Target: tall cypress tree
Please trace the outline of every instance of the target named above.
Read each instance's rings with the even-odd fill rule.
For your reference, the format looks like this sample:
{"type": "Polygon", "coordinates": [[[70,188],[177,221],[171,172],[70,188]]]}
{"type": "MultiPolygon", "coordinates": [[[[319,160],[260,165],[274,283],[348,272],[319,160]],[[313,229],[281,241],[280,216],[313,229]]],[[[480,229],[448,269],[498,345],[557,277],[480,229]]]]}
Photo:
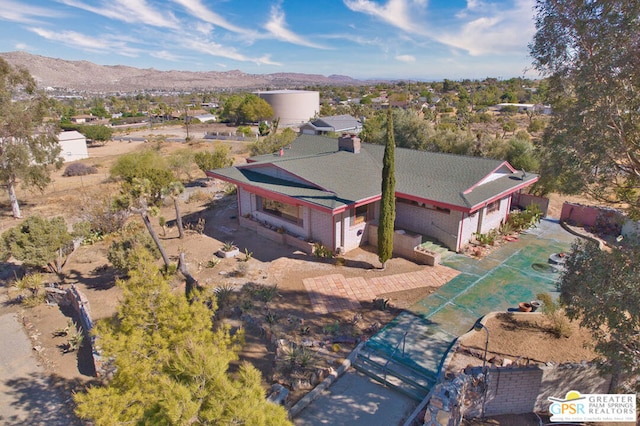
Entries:
{"type": "Polygon", "coordinates": [[[378,254],[383,270],[388,260],[392,257],[394,225],[396,212],[395,207],[395,142],[393,124],[393,119],[391,109],[388,109],[387,122],[386,141],[383,162],[381,193],[382,191],[378,233],[378,254]]]}

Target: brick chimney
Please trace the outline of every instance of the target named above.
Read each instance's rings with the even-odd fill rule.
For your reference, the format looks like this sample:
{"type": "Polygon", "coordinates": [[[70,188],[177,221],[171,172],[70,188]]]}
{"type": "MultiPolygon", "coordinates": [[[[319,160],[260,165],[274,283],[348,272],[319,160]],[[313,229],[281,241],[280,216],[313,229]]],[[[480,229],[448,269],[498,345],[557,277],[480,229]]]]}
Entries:
{"type": "Polygon", "coordinates": [[[339,145],[339,151],[347,151],[356,154],[360,152],[361,146],[361,140],[355,135],[345,133],[338,139],[339,145]]]}

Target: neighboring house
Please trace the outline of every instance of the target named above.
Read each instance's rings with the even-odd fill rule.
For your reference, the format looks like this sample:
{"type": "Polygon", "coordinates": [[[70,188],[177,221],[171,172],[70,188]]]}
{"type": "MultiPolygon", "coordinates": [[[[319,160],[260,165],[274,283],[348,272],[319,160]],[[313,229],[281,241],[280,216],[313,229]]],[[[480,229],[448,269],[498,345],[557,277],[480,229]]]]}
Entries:
{"type": "Polygon", "coordinates": [[[357,119],[349,115],[339,115],[335,116],[321,117],[300,126],[300,133],[312,135],[325,135],[331,133],[341,133],[346,132],[359,134],[362,129],[362,123],[357,119]]]}
{"type": "Polygon", "coordinates": [[[552,114],[552,109],[549,105],[535,104],[506,103],[501,103],[494,106],[494,110],[495,109],[499,111],[508,106],[513,106],[518,108],[518,113],[523,113],[528,111],[532,111],[536,113],[547,115],[552,114]]]}
{"type": "Polygon", "coordinates": [[[93,122],[99,119],[98,118],[97,116],[89,115],[83,114],[85,115],[79,115],[71,117],[70,120],[72,123],[81,124],[93,122]]]}
{"type": "Polygon", "coordinates": [[[64,160],[66,162],[84,159],[89,157],[87,148],[86,137],[77,131],[66,131],[59,133],[58,138],[59,144],[61,147],[61,153],[60,155],[64,160]]]}
{"type": "Polygon", "coordinates": [[[200,114],[192,116],[191,118],[196,119],[197,119],[202,123],[216,122],[216,116],[212,114],[208,113],[203,113],[205,114],[200,114]]]}
{"type": "MultiPolygon", "coordinates": [[[[242,224],[246,217],[306,240],[317,242],[334,251],[346,252],[369,242],[370,224],[376,224],[379,216],[381,192],[381,174],[384,145],[362,144],[356,136],[344,136],[338,139],[312,135],[301,135],[288,148],[273,154],[250,158],[248,164],[206,172],[208,176],[229,182],[237,186],[239,215],[242,224]]],[[[474,233],[486,233],[499,227],[506,219],[511,207],[511,195],[539,180],[537,175],[517,171],[505,161],[396,148],[395,158],[396,196],[396,229],[419,234],[436,239],[452,250],[459,251],[468,244],[474,233]]]]}

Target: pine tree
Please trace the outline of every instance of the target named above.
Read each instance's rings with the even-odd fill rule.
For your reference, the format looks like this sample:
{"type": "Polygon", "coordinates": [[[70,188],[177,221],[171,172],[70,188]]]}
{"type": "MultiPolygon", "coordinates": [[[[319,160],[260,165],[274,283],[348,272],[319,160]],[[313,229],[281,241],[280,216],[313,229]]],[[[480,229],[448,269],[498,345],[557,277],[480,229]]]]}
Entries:
{"type": "Polygon", "coordinates": [[[393,118],[390,108],[387,115],[387,129],[386,142],[383,160],[382,181],[381,189],[382,193],[378,232],[378,256],[384,270],[388,260],[392,257],[393,247],[393,238],[395,218],[396,213],[395,208],[395,143],[393,125],[393,118]]]}
{"type": "MultiPolygon", "coordinates": [[[[212,327],[212,310],[200,301],[195,300],[191,303],[182,295],[172,292],[168,282],[154,265],[152,257],[144,249],[137,252],[139,268],[131,272],[129,280],[117,282],[123,291],[123,302],[115,317],[98,323],[94,332],[105,359],[113,359],[116,370],[108,385],[91,387],[87,392],[75,394],[77,416],[92,421],[94,425],[131,424],[164,424],[168,425],[213,424],[290,425],[284,408],[266,401],[260,382],[260,373],[249,364],[243,364],[233,377],[228,373],[229,363],[236,359],[242,334],[231,335],[227,326],[212,327]]],[[[215,309],[215,300],[209,302],[215,309]]]]}

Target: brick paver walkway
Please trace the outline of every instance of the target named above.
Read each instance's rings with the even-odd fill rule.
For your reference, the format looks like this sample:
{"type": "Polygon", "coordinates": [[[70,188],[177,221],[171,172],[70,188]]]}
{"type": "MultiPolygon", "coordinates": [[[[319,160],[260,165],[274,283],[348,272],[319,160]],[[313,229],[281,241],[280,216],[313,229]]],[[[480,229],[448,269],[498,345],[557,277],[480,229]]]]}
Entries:
{"type": "Polygon", "coordinates": [[[366,278],[362,277],[347,278],[340,274],[334,274],[304,279],[303,283],[309,295],[314,312],[323,314],[345,310],[356,310],[361,308],[360,301],[369,301],[375,299],[378,295],[391,292],[407,290],[423,287],[439,287],[458,275],[459,271],[440,265],[426,267],[420,271],[377,277],[366,278]]]}

